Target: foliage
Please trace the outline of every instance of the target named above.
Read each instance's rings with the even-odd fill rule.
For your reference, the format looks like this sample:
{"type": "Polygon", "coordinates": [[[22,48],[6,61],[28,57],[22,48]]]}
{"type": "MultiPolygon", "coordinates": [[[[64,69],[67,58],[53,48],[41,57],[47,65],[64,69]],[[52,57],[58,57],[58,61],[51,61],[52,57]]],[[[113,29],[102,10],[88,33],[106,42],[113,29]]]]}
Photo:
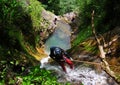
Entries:
{"type": "MultiPolygon", "coordinates": [[[[0,26],[0,35],[1,33],[0,39],[1,49],[2,51],[0,53],[2,57],[0,58],[2,59],[10,61],[10,60],[14,60],[16,57],[14,56],[18,56],[20,59],[20,56],[15,53],[21,54],[20,53],[22,52],[26,54],[27,54],[28,62],[30,58],[31,61],[31,58],[28,53],[26,48],[25,45],[26,41],[29,43],[32,45],[35,45],[33,42],[35,41],[32,41],[32,44],[31,43],[31,41],[29,41],[31,37],[29,39],[28,35],[32,36],[33,38],[34,36],[34,32],[32,28],[32,23],[30,17],[23,9],[21,5],[18,1],[14,0],[10,1],[12,0],[1,0],[0,7],[1,11],[0,9],[0,17],[1,15],[0,19],[1,23],[0,21],[1,28],[0,26]],[[25,42],[25,40],[24,39],[28,37],[28,41],[27,38],[25,42]],[[27,23],[26,21],[27,19],[27,23]],[[4,54],[5,53],[7,54],[4,54]],[[9,59],[6,59],[7,58],[9,59]]],[[[34,39],[35,38],[31,39],[34,40],[34,39]]]]}
{"type": "Polygon", "coordinates": [[[44,0],[46,1],[42,0],[44,1],[40,0],[38,1],[41,1],[43,3],[46,9],[46,10],[50,10],[52,12],[56,14],[59,14],[58,9],[60,9],[59,5],[60,1],[61,0],[44,0]]]}
{"type": "Polygon", "coordinates": [[[43,8],[41,3],[36,0],[30,0],[29,6],[28,7],[28,11],[31,17],[34,30],[37,31],[39,31],[41,27],[40,28],[41,24],[40,26],[42,18],[41,17],[41,12],[43,8]]]}
{"type": "Polygon", "coordinates": [[[80,45],[78,44],[82,42],[89,37],[92,33],[90,27],[87,28],[82,30],[81,30],[72,44],[72,48],[73,47],[77,45],[80,45]]]}
{"type": "MultiPolygon", "coordinates": [[[[37,67],[34,67],[30,69],[30,73],[29,74],[24,76],[20,76],[23,80],[22,84],[25,85],[33,85],[31,84],[36,85],[36,84],[39,85],[37,84],[44,85],[61,85],[61,84],[57,82],[56,77],[52,75],[50,71],[42,69],[44,70],[42,70],[38,67],[40,66],[35,66],[37,67]]],[[[67,85],[68,85],[68,84],[67,83],[67,85]]]]}
{"type": "Polygon", "coordinates": [[[99,0],[97,1],[95,0],[78,0],[79,6],[79,16],[80,20],[79,33],[73,44],[73,46],[75,46],[79,44],[81,42],[93,34],[89,31],[93,30],[91,28],[91,14],[93,9],[95,12],[94,23],[96,30],[97,34],[102,34],[110,30],[115,28],[116,26],[120,26],[120,23],[118,23],[118,20],[120,20],[120,17],[118,16],[120,13],[119,8],[120,10],[120,7],[118,7],[118,3],[119,5],[120,3],[119,1],[115,1],[101,0],[103,1],[99,0]],[[87,32],[88,31],[90,32],[87,32]]]}
{"type": "Polygon", "coordinates": [[[18,0],[0,0],[0,76],[1,80],[5,80],[5,83],[10,82],[13,77],[12,77],[11,73],[13,72],[18,73],[22,72],[22,68],[28,67],[32,65],[34,65],[38,63],[29,53],[27,47],[26,49],[26,45],[33,48],[32,50],[34,50],[35,49],[36,41],[35,42],[36,36],[34,35],[39,35],[40,25],[41,16],[40,15],[42,7],[42,6],[39,2],[31,0],[30,6],[27,9],[28,4],[26,4],[28,0],[22,0],[22,2],[21,2],[18,0]],[[39,10],[37,11],[35,7],[38,7],[39,10]],[[34,26],[35,24],[36,26],[36,27],[34,26]],[[39,28],[38,26],[39,24],[39,28]],[[34,19],[35,18],[37,19],[34,19]]]}
{"type": "Polygon", "coordinates": [[[0,20],[0,35],[1,33],[0,40],[1,48],[6,49],[8,49],[3,51],[11,50],[10,51],[16,50],[20,51],[27,52],[26,46],[24,45],[30,45],[35,47],[35,46],[38,42],[39,32],[41,28],[40,29],[41,18],[41,14],[40,14],[42,9],[42,5],[36,0],[32,0],[28,1],[30,3],[26,3],[28,2],[24,0],[21,2],[20,2],[16,0],[1,0],[0,3],[0,17],[1,15],[0,20]]]}
{"type": "Polygon", "coordinates": [[[53,12],[57,15],[63,15],[64,14],[78,9],[78,4],[77,0],[44,0],[46,1],[42,0],[38,0],[40,1],[45,5],[46,9],[51,11],[52,12],[53,12]],[[58,12],[58,10],[59,10],[59,11],[58,12]]]}
{"type": "Polygon", "coordinates": [[[78,5],[77,0],[68,0],[70,1],[66,0],[60,0],[60,5],[59,3],[60,9],[59,14],[62,14],[60,15],[71,12],[72,11],[78,11],[78,5]]]}
{"type": "Polygon", "coordinates": [[[31,22],[27,25],[32,27],[28,27],[25,29],[31,29],[29,30],[28,30],[24,33],[29,33],[25,36],[28,38],[24,40],[30,41],[29,42],[30,45],[34,45],[34,48],[38,42],[39,43],[38,41],[40,41],[40,38],[38,40],[38,37],[40,37],[39,35],[40,30],[42,29],[41,25],[42,21],[41,13],[43,9],[42,5],[43,6],[40,2],[39,2],[36,0],[24,0],[19,2],[21,2],[21,5],[24,10],[28,15],[30,19],[31,22]]]}
{"type": "MultiPolygon", "coordinates": [[[[18,82],[22,84],[19,85],[23,84],[21,85],[61,85],[62,83],[57,82],[57,80],[55,76],[53,76],[53,74],[49,71],[44,69],[40,69],[39,66],[33,66],[35,67],[27,68],[25,69],[24,67],[23,72],[22,74],[16,74],[12,73],[10,74],[15,76],[13,78],[7,77],[7,79],[1,80],[0,79],[0,84],[5,84],[7,82],[9,82],[7,84],[10,84],[8,85],[13,84],[14,84],[18,83],[17,79],[21,79],[22,80],[18,82]],[[9,79],[9,81],[7,81],[5,80],[9,79]]],[[[11,73],[7,71],[9,69],[4,69],[4,73],[3,71],[1,77],[7,73],[5,72],[11,73]]],[[[64,84],[67,85],[71,85],[68,83],[64,84]]]]}
{"type": "MultiPolygon", "coordinates": [[[[95,10],[96,15],[95,18],[95,23],[94,23],[96,28],[97,28],[98,31],[100,26],[101,29],[103,25],[101,24],[100,24],[103,19],[105,14],[104,13],[103,9],[104,3],[105,0],[101,1],[86,0],[82,1],[82,0],[77,1],[79,2],[79,11],[80,9],[79,14],[80,20],[79,33],[76,39],[73,44],[73,46],[77,45],[78,44],[90,36],[91,36],[92,32],[90,31],[92,31],[91,26],[91,14],[92,10],[95,10]]],[[[104,31],[100,29],[99,33],[100,32],[102,32],[104,31]]]]}

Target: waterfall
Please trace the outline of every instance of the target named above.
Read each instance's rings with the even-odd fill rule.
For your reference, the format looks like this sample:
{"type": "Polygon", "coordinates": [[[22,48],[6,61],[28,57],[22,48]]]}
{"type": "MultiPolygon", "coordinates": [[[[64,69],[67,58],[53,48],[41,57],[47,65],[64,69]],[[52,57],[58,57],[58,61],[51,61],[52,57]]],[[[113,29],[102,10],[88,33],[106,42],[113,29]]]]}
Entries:
{"type": "MultiPolygon", "coordinates": [[[[56,64],[50,64],[48,61],[50,57],[49,56],[41,60],[41,64],[40,68],[44,68],[48,70],[53,70],[56,74],[58,81],[59,82],[67,82],[67,81],[74,85],[80,85],[82,83],[84,85],[117,85],[109,75],[107,75],[107,73],[103,71],[102,72],[98,74],[99,73],[96,73],[95,69],[91,68],[92,67],[87,67],[80,64],[79,64],[76,66],[75,66],[74,70],[71,70],[66,64],[67,73],[64,73],[60,66],[59,65],[55,63],[56,64]]],[[[59,21],[58,23],[57,21],[57,26],[54,33],[49,38],[46,42],[45,45],[45,49],[48,55],[49,55],[49,51],[51,46],[56,46],[60,47],[65,50],[70,49],[71,47],[70,39],[71,33],[71,29],[69,25],[63,22],[59,21]]]]}

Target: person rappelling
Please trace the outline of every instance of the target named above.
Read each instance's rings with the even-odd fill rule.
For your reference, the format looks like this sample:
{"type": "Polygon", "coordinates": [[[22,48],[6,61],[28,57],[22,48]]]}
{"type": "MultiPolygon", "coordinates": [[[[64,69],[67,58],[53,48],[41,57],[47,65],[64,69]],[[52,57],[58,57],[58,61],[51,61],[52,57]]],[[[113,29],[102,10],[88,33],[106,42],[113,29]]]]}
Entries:
{"type": "Polygon", "coordinates": [[[50,47],[50,55],[49,56],[58,63],[59,63],[59,64],[62,68],[64,72],[67,72],[65,67],[65,63],[67,63],[70,67],[72,70],[74,67],[73,62],[70,60],[72,59],[68,54],[68,53],[61,48],[59,47],[50,47]]]}

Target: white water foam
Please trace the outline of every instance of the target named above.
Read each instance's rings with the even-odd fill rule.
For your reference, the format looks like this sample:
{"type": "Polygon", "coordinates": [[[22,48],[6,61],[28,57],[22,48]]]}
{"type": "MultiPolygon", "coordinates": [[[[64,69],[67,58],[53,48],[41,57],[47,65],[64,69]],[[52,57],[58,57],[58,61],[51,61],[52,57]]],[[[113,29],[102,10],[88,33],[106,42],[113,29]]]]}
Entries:
{"type": "Polygon", "coordinates": [[[106,79],[107,81],[107,77],[105,76],[105,72],[100,73],[102,74],[97,74],[95,71],[90,68],[86,67],[77,67],[79,68],[75,68],[74,70],[70,70],[70,68],[68,72],[66,75],[67,80],[71,82],[77,82],[77,83],[81,82],[85,85],[108,85],[106,79]]]}
{"type": "Polygon", "coordinates": [[[42,59],[41,58],[40,64],[41,62],[40,68],[44,68],[45,66],[45,64],[47,64],[50,57],[48,57],[50,56],[46,57],[42,59]]]}
{"type": "MultiPolygon", "coordinates": [[[[62,68],[58,65],[51,65],[48,63],[48,59],[51,57],[47,57],[41,60],[41,64],[40,68],[44,68],[48,70],[53,70],[56,74],[59,82],[68,82],[66,81],[73,83],[80,83],[78,84],[82,83],[84,85],[112,85],[108,83],[108,78],[110,78],[103,70],[102,73],[96,73],[94,69],[88,67],[78,66],[73,69],[75,70],[71,70],[69,67],[69,66],[66,65],[67,73],[63,72],[62,68]]],[[[111,84],[114,85],[118,85],[116,84],[111,84]]]]}

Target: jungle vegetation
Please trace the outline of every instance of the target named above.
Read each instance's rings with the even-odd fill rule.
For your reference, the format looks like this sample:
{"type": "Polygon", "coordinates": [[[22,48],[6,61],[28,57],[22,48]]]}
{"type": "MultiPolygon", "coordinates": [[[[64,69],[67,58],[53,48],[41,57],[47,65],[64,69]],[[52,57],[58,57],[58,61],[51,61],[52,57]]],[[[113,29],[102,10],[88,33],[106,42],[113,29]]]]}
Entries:
{"type": "Polygon", "coordinates": [[[92,35],[91,29],[91,14],[92,10],[95,10],[95,18],[94,22],[96,30],[96,32],[102,34],[113,29],[118,26],[120,26],[120,1],[116,0],[65,0],[0,0],[0,84],[14,84],[16,83],[18,78],[20,77],[23,81],[23,82],[20,83],[26,83],[25,80],[26,81],[30,80],[29,85],[31,84],[52,85],[61,85],[56,81],[55,77],[51,77],[51,72],[44,70],[40,70],[38,64],[39,66],[39,62],[31,55],[30,54],[27,47],[28,47],[34,51],[36,51],[35,47],[39,44],[41,39],[39,35],[39,33],[43,28],[41,25],[42,20],[41,15],[42,8],[48,10],[57,15],[62,15],[69,12],[73,11],[78,13],[78,18],[80,19],[79,32],[77,36],[77,37],[71,45],[76,46],[92,35]],[[34,70],[26,74],[26,69],[31,69],[34,70]],[[38,73],[39,70],[42,73],[38,73]],[[22,75],[25,73],[25,76],[22,75]]]}

